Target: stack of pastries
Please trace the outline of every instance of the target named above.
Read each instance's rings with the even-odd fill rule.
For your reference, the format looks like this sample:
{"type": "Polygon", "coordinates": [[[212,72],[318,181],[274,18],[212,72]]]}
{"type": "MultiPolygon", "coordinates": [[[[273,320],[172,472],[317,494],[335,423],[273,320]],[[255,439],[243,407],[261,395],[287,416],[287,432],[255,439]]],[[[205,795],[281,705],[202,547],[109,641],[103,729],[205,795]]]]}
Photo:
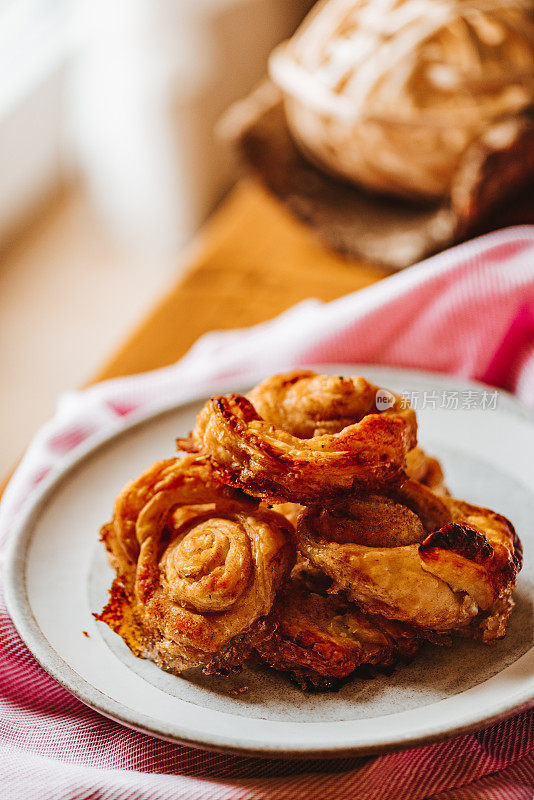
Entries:
{"type": "Polygon", "coordinates": [[[456,634],[491,643],[504,636],[513,605],[512,594],[522,559],[522,547],[511,523],[498,513],[449,497],[439,462],[418,448],[416,415],[404,399],[359,377],[337,377],[299,370],[267,379],[246,395],[213,396],[200,412],[192,434],[176,443],[187,455],[156,462],[117,496],[112,521],[102,527],[101,535],[116,574],[108,603],[98,618],[117,632],[136,655],[154,660],[161,668],[176,673],[200,666],[208,674],[233,672],[252,656],[288,674],[303,688],[318,690],[335,688],[352,673],[365,674],[411,659],[426,641],[449,644],[456,634]]]}

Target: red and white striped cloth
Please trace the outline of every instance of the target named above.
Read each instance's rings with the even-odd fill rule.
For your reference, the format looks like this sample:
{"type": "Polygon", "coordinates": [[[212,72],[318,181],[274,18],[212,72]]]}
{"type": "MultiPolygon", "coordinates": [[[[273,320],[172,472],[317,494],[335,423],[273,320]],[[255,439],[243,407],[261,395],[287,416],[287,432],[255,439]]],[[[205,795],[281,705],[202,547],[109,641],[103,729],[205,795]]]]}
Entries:
{"type": "MultiPolygon", "coordinates": [[[[307,300],[271,322],[244,330],[205,335],[180,362],[162,370],[108,382],[61,397],[55,417],[37,434],[6,491],[0,509],[0,549],[9,535],[12,522],[43,477],[52,474],[81,443],[104,432],[116,430],[141,411],[208,392],[221,381],[263,371],[265,375],[291,366],[324,362],[371,362],[435,370],[483,380],[513,391],[534,406],[534,227],[521,227],[494,233],[450,250],[368,288],[328,304],[307,300]]],[[[373,758],[336,761],[280,762],[215,754],[163,742],[120,726],[82,705],[38,666],[19,638],[0,599],[0,797],[9,800],[105,800],[178,800],[250,800],[258,798],[287,799],[321,796],[325,800],[360,798],[367,800],[422,800],[431,796],[443,800],[532,800],[534,796],[534,711],[528,711],[480,732],[437,744],[373,758]]]]}

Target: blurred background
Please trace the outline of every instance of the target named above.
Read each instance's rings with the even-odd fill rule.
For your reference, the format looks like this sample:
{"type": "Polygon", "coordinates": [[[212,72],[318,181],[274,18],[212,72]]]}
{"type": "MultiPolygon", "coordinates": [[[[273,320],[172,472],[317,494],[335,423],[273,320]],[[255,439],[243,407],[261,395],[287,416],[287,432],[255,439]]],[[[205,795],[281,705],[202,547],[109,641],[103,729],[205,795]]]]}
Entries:
{"type": "Polygon", "coordinates": [[[0,0],[0,252],[0,417],[3,423],[0,469],[5,474],[39,425],[52,414],[58,392],[82,385],[186,264],[187,244],[236,178],[236,165],[213,131],[219,117],[232,101],[246,94],[265,72],[266,59],[273,46],[291,33],[312,4],[310,0],[69,0],[0,0]]]}

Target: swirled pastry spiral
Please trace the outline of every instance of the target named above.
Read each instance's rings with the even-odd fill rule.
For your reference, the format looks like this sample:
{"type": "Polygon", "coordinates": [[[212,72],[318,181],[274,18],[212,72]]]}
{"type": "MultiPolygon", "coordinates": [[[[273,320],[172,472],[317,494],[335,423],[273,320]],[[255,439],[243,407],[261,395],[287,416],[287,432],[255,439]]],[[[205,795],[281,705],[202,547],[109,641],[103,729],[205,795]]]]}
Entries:
{"type": "MultiPolygon", "coordinates": [[[[275,427],[302,439],[308,439],[316,436],[339,433],[345,428],[361,420],[375,409],[378,387],[361,377],[352,378],[318,373],[305,369],[295,369],[289,372],[273,375],[257,385],[246,395],[261,418],[275,427]]],[[[396,411],[401,407],[397,397],[391,396],[391,406],[395,405],[396,411]]]]}
{"type": "Polygon", "coordinates": [[[256,502],[229,488],[218,486],[206,458],[190,456],[159,461],[126,487],[116,499],[113,520],[102,529],[102,536],[117,574],[110,602],[99,617],[121,635],[136,654],[151,659],[164,668],[176,672],[200,665],[208,672],[229,670],[239,665],[261,638],[272,632],[266,620],[278,590],[288,575],[294,562],[293,529],[285,518],[271,511],[259,509],[256,502]]]}
{"type": "Polygon", "coordinates": [[[417,426],[415,413],[402,398],[378,387],[361,378],[335,378],[300,371],[289,376],[278,376],[270,380],[291,381],[294,389],[294,398],[286,390],[285,401],[278,411],[266,399],[266,393],[259,387],[250,394],[261,408],[267,409],[269,419],[278,414],[276,423],[266,421],[248,398],[234,394],[212,397],[200,412],[190,439],[176,441],[180,448],[208,454],[222,482],[245,490],[249,494],[279,502],[314,503],[319,495],[325,499],[368,487],[384,487],[402,483],[406,478],[404,471],[407,453],[415,446],[417,426]]]}
{"type": "Polygon", "coordinates": [[[303,689],[326,690],[337,688],[340,681],[361,667],[389,666],[414,656],[422,638],[411,627],[379,616],[363,613],[342,594],[328,594],[330,579],[301,558],[293,570],[289,583],[280,591],[271,613],[276,625],[274,635],[257,645],[257,651],[265,662],[276,669],[289,672],[292,677],[303,689]]]}
{"type": "Polygon", "coordinates": [[[401,487],[381,495],[354,496],[340,505],[327,509],[311,508],[300,518],[297,530],[297,544],[301,552],[332,578],[335,584],[363,609],[434,631],[451,631],[470,627],[471,634],[487,642],[504,635],[509,614],[513,606],[511,595],[522,560],[521,544],[510,522],[497,513],[445,496],[439,496],[415,481],[410,480],[401,487]]]}
{"type": "MultiPolygon", "coordinates": [[[[274,375],[254,387],[247,396],[262,419],[276,427],[300,438],[309,438],[320,435],[338,433],[348,426],[359,421],[372,405],[376,396],[376,387],[361,378],[351,379],[317,373],[311,370],[296,369],[290,372],[274,375]]],[[[444,481],[444,476],[439,460],[425,453],[420,447],[415,447],[406,454],[406,475],[428,486],[438,493],[448,493],[444,481]]]]}

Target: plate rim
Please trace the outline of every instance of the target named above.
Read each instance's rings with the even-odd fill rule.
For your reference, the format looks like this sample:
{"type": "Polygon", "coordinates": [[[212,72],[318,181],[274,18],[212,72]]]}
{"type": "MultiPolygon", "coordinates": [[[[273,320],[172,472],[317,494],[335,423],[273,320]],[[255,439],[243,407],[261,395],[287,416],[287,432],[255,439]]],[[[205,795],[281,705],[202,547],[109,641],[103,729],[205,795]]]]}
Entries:
{"type": "MultiPolygon", "coordinates": [[[[231,735],[210,734],[210,739],[188,735],[188,729],[166,723],[155,725],[153,719],[128,707],[104,693],[83,678],[55,651],[35,619],[27,594],[25,565],[27,553],[39,514],[67,478],[98,450],[159,418],[207,398],[207,387],[202,386],[183,399],[149,407],[122,422],[118,421],[115,429],[107,429],[83,442],[47,477],[11,527],[4,553],[3,574],[4,593],[7,610],[20,636],[35,659],[50,676],[83,703],[102,715],[136,731],[170,742],[234,755],[281,759],[337,758],[372,755],[431,744],[481,729],[534,706],[534,685],[528,686],[513,704],[503,702],[495,712],[446,729],[399,738],[369,745],[354,744],[322,746],[309,745],[293,749],[286,743],[279,745],[268,743],[251,747],[241,744],[231,735]]],[[[429,383],[451,389],[481,387],[499,392],[499,403],[504,400],[504,410],[534,425],[534,411],[505,390],[488,387],[484,382],[423,370],[416,370],[377,364],[351,363],[306,365],[306,368],[331,372],[381,372],[386,376],[429,383]]],[[[256,370],[231,380],[227,379],[211,385],[211,393],[244,390],[266,374],[256,370]]]]}

